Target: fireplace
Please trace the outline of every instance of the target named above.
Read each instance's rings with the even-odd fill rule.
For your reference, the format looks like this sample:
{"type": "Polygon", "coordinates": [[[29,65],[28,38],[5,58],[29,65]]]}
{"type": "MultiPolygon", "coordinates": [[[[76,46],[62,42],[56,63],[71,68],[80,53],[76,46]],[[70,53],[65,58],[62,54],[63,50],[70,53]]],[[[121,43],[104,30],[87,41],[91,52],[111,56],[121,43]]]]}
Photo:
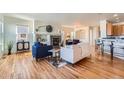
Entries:
{"type": "Polygon", "coordinates": [[[59,47],[61,42],[61,36],[51,36],[51,45],[53,45],[53,47],[59,47]]]}

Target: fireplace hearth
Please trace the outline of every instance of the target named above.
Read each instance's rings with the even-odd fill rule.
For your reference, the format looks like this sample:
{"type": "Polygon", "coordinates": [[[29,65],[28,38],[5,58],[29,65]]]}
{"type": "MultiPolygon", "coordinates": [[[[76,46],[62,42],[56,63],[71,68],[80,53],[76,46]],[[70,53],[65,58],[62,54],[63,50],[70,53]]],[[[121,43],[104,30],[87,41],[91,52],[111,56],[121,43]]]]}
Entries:
{"type": "Polygon", "coordinates": [[[53,45],[53,47],[59,47],[61,42],[61,36],[51,36],[51,45],[53,45]]]}

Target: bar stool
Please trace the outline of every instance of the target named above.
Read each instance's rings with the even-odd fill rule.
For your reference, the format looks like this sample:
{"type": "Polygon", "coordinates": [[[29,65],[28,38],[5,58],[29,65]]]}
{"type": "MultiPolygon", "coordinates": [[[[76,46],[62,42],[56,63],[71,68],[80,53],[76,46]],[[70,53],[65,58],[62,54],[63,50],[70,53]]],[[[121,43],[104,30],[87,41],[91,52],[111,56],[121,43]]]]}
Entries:
{"type": "Polygon", "coordinates": [[[113,59],[113,55],[114,49],[113,42],[115,41],[112,41],[105,43],[104,39],[102,42],[103,42],[102,45],[102,49],[101,47],[102,51],[102,55],[104,55],[104,46],[109,46],[110,49],[111,59],[113,59]]]}
{"type": "Polygon", "coordinates": [[[95,51],[99,51],[100,53],[101,49],[102,43],[100,39],[96,39],[98,40],[95,40],[95,51]]]}

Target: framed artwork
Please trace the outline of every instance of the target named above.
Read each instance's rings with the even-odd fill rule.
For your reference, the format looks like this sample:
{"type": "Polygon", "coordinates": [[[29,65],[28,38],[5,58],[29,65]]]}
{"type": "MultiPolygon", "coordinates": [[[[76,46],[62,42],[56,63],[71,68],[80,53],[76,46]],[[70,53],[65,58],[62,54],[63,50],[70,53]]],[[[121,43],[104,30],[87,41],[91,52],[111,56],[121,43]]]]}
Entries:
{"type": "Polygon", "coordinates": [[[20,34],[20,38],[26,38],[26,34],[20,34]]]}

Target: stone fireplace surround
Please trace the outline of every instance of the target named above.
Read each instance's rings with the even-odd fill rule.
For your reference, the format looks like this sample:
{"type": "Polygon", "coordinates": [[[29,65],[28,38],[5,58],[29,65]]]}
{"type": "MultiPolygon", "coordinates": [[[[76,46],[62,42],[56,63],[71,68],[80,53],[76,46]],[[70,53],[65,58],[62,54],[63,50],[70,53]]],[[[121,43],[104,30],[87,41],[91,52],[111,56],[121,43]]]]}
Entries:
{"type": "Polygon", "coordinates": [[[51,35],[50,38],[50,42],[52,46],[53,44],[53,47],[59,47],[61,42],[61,36],[59,35],[51,35]]]}
{"type": "Polygon", "coordinates": [[[36,42],[37,40],[40,41],[42,43],[49,45],[53,45],[53,47],[59,47],[61,43],[61,39],[62,41],[61,37],[62,39],[61,35],[51,35],[43,34],[40,34],[36,35],[36,42]],[[42,41],[43,38],[45,41],[42,41]]]}

